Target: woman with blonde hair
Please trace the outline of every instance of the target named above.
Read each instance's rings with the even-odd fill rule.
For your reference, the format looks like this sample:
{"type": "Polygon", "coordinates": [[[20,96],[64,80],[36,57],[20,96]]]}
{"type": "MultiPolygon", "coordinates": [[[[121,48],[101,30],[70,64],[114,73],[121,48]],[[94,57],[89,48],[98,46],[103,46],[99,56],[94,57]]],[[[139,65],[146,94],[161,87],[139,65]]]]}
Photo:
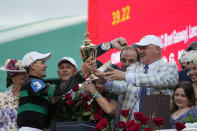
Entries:
{"type": "Polygon", "coordinates": [[[13,131],[18,130],[18,129],[16,121],[18,105],[19,94],[21,86],[28,77],[28,76],[25,69],[22,66],[22,62],[21,60],[11,59],[6,60],[6,61],[4,66],[0,67],[0,70],[8,72],[7,73],[7,78],[6,87],[11,89],[8,89],[10,90],[4,92],[0,92],[0,130],[5,131],[13,131]]]}

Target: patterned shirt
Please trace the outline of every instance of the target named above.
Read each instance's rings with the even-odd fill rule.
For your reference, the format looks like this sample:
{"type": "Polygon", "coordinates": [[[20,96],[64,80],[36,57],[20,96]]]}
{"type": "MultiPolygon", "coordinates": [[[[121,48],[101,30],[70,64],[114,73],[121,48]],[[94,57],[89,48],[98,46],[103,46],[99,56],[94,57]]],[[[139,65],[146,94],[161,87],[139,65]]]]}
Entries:
{"type": "Polygon", "coordinates": [[[171,128],[176,128],[175,125],[176,122],[179,122],[186,123],[186,120],[184,119],[188,118],[189,113],[191,115],[193,119],[197,116],[197,106],[193,106],[190,110],[180,116],[176,119],[175,120],[172,116],[170,117],[171,121],[171,128]]]}
{"type": "Polygon", "coordinates": [[[14,96],[11,89],[8,91],[4,92],[0,92],[0,112],[1,110],[0,115],[0,130],[3,131],[17,131],[18,129],[16,121],[17,117],[18,103],[18,97],[14,97],[14,96]]]}
{"type": "MultiPolygon", "coordinates": [[[[144,74],[144,65],[140,63],[133,64],[128,67],[126,73],[126,82],[124,81],[118,81],[116,80],[111,82],[107,82],[105,85],[108,91],[112,92],[118,95],[124,94],[124,97],[122,101],[122,105],[121,109],[130,109],[132,112],[135,107],[136,103],[139,99],[140,95],[139,95],[141,87],[142,88],[147,88],[147,95],[158,94],[172,95],[173,91],[173,89],[178,82],[178,68],[175,64],[169,63],[164,62],[163,60],[158,60],[155,64],[148,72],[148,74],[144,74]],[[129,73],[130,75],[135,74],[134,78],[131,78],[132,76],[130,78],[129,73]]],[[[120,118],[121,121],[124,118],[120,118]]]]}

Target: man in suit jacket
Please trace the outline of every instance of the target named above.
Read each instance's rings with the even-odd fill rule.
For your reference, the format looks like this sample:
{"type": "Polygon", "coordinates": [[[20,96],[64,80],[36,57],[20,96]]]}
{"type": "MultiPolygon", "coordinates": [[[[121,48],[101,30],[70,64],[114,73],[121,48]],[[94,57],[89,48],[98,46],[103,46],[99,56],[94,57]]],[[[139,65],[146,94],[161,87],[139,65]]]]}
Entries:
{"type": "Polygon", "coordinates": [[[128,67],[126,72],[119,71],[111,68],[109,68],[110,72],[105,73],[106,77],[107,75],[107,79],[112,81],[113,82],[108,82],[106,83],[106,87],[108,90],[120,95],[121,94],[125,94],[124,102],[123,100],[122,103],[122,109],[130,109],[131,111],[130,119],[132,119],[132,110],[139,111],[140,102],[143,100],[139,99],[142,97],[143,88],[146,89],[145,95],[146,94],[158,94],[162,93],[164,94],[171,95],[173,90],[173,88],[178,82],[178,68],[175,64],[169,63],[164,62],[161,58],[161,52],[163,45],[163,44],[159,38],[153,35],[149,35],[142,38],[139,43],[136,43],[133,45],[139,49],[140,58],[140,62],[133,64],[128,67]],[[148,71],[149,72],[145,71],[145,65],[148,65],[148,71]]]}

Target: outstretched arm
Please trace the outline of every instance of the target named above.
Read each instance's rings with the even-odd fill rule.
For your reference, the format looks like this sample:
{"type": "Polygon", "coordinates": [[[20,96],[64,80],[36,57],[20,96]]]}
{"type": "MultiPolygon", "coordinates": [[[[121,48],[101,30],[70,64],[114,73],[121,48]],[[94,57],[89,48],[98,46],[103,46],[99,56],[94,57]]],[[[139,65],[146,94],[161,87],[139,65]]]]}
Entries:
{"type": "Polygon", "coordinates": [[[178,67],[174,64],[169,64],[169,63],[165,65],[159,65],[158,69],[155,71],[151,73],[145,74],[142,72],[135,72],[136,65],[133,65],[128,68],[127,72],[124,72],[110,68],[109,67],[110,72],[105,73],[105,74],[109,80],[122,80],[124,81],[128,84],[132,84],[139,87],[158,88],[173,88],[178,82],[178,67]]]}
{"type": "MultiPolygon", "coordinates": [[[[117,80],[111,81],[109,80],[112,80],[110,76],[109,78],[109,72],[104,73],[104,72],[97,70],[95,70],[95,75],[104,81],[105,81],[105,87],[107,91],[114,93],[117,95],[120,95],[125,93],[127,89],[128,85],[125,81],[121,81],[117,80]]],[[[110,70],[112,70],[116,71],[116,69],[114,69],[110,67],[108,68],[110,72],[110,70]]],[[[117,70],[118,73],[117,72],[117,76],[119,76],[119,70],[117,70]]]]}
{"type": "Polygon", "coordinates": [[[110,49],[113,48],[117,48],[115,49],[121,50],[125,47],[129,45],[128,44],[126,40],[127,39],[121,38],[123,37],[119,37],[109,42],[105,43],[103,43],[101,44],[96,47],[97,51],[97,57],[98,57],[106,52],[110,49]]]}

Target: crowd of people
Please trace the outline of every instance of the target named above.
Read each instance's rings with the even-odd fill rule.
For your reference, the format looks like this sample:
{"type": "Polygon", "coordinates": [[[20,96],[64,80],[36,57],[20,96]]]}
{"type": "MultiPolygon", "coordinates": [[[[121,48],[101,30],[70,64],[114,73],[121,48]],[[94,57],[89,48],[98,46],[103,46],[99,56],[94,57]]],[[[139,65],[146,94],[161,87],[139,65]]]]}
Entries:
{"type": "Polygon", "coordinates": [[[24,55],[23,60],[10,59],[6,60],[5,65],[0,68],[2,70],[7,72],[7,87],[11,87],[8,91],[0,93],[0,129],[7,131],[15,130],[24,131],[41,131],[47,128],[50,119],[48,118],[50,105],[58,102],[59,98],[71,91],[75,86],[80,83],[82,84],[81,88],[83,92],[92,94],[95,100],[105,113],[112,116],[111,123],[112,130],[118,130],[117,123],[124,120],[120,114],[121,110],[129,110],[129,120],[134,119],[134,112],[143,112],[143,96],[148,95],[159,94],[171,96],[171,118],[171,128],[175,128],[175,122],[181,122],[185,123],[189,113],[193,117],[197,116],[197,49],[197,42],[191,43],[179,60],[180,64],[183,69],[179,72],[177,65],[163,61],[161,57],[163,44],[159,38],[153,35],[148,35],[143,37],[140,41],[129,46],[127,42],[124,38],[120,37],[106,43],[96,46],[97,53],[97,57],[103,54],[112,48],[115,48],[121,51],[120,58],[121,68],[112,64],[103,72],[98,69],[103,63],[90,57],[82,63],[79,71],[75,60],[68,56],[63,57],[57,61],[57,74],[60,80],[59,84],[53,84],[45,83],[43,79],[46,75],[47,66],[46,61],[49,60],[52,54],[50,53],[43,54],[38,52],[30,52],[24,55]],[[86,81],[86,79],[93,71],[96,76],[96,79],[91,81],[86,81]]]}

